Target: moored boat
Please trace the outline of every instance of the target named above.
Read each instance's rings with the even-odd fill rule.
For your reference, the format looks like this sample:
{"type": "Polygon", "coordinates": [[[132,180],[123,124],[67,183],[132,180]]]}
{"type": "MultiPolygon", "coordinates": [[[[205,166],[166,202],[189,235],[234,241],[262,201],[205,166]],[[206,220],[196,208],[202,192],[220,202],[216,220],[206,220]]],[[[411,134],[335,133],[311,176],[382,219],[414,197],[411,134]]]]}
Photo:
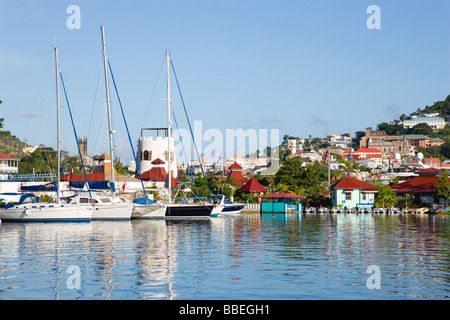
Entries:
{"type": "Polygon", "coordinates": [[[144,197],[139,199],[133,200],[133,207],[131,217],[133,219],[164,219],[166,213],[167,205],[162,203],[157,203],[150,199],[146,200],[144,197]]]}
{"type": "Polygon", "coordinates": [[[38,197],[28,194],[24,194],[21,198],[18,204],[5,205],[5,207],[0,209],[0,219],[6,222],[89,222],[91,218],[93,210],[91,205],[82,206],[78,204],[50,203],[41,202],[38,197]]]}
{"type": "Polygon", "coordinates": [[[87,196],[82,196],[78,195],[72,198],[69,203],[70,204],[82,206],[92,206],[92,220],[130,220],[132,212],[133,206],[132,202],[122,197],[112,197],[105,195],[95,195],[87,196]]]}

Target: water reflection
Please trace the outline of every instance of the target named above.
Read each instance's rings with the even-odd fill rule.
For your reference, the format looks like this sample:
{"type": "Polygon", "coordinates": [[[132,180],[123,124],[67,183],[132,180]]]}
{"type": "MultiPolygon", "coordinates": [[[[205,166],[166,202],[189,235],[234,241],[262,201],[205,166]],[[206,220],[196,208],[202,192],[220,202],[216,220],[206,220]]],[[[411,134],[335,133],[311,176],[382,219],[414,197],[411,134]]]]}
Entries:
{"type": "Polygon", "coordinates": [[[363,214],[335,215],[331,214],[313,215],[292,214],[288,215],[245,214],[235,217],[185,221],[144,220],[113,222],[94,221],[86,224],[56,223],[3,223],[0,228],[0,299],[254,299],[296,299],[309,298],[330,299],[448,298],[450,284],[449,254],[450,240],[449,217],[409,215],[392,216],[363,214]],[[382,290],[367,290],[367,268],[370,264],[379,266],[382,272],[382,290]],[[67,283],[74,274],[68,272],[70,266],[78,266],[81,272],[79,288],[70,288],[67,283]]]}

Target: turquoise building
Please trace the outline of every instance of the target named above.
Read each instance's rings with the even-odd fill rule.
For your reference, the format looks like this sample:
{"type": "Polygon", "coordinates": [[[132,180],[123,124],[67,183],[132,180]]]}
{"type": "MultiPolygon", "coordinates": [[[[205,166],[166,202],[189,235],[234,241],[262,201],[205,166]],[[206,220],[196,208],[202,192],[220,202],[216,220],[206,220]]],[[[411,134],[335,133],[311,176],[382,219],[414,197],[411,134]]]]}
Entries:
{"type": "Polygon", "coordinates": [[[331,195],[332,205],[337,207],[338,206],[344,208],[370,208],[375,206],[375,195],[377,191],[377,187],[373,185],[357,179],[350,177],[344,177],[330,187],[331,195]]]}
{"type": "Polygon", "coordinates": [[[302,213],[302,200],[303,196],[301,196],[289,193],[276,193],[272,194],[261,196],[261,206],[260,213],[302,213]]]}

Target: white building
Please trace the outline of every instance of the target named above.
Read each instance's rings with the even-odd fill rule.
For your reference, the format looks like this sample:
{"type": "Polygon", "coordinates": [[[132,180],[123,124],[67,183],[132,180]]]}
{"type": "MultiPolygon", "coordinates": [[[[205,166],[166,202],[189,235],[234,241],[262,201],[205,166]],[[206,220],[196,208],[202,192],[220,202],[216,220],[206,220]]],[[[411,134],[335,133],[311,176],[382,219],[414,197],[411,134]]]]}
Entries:
{"type": "MultiPolygon", "coordinates": [[[[136,158],[139,164],[139,168],[142,174],[143,173],[149,170],[154,166],[151,162],[159,158],[165,162],[163,166],[168,173],[168,144],[168,137],[157,137],[140,137],[138,140],[137,153],[136,158]]],[[[175,155],[175,149],[174,140],[172,137],[171,142],[171,166],[172,177],[177,178],[178,174],[175,155]]]]}
{"type": "Polygon", "coordinates": [[[423,123],[424,123],[428,124],[431,128],[436,129],[442,129],[444,128],[446,124],[444,119],[439,117],[421,116],[417,116],[407,120],[404,120],[403,124],[404,128],[411,128],[418,124],[423,123]]]}
{"type": "Polygon", "coordinates": [[[338,135],[332,134],[328,134],[327,137],[327,141],[333,146],[339,146],[345,148],[351,146],[352,140],[352,138],[351,137],[338,135]]]}
{"type": "Polygon", "coordinates": [[[18,165],[20,161],[20,159],[12,157],[8,155],[0,153],[0,180],[9,180],[10,176],[14,174],[18,174],[18,165]]]}
{"type": "Polygon", "coordinates": [[[263,167],[267,166],[270,161],[270,158],[266,157],[244,157],[236,155],[237,156],[230,156],[225,165],[227,166],[228,163],[232,163],[229,165],[231,165],[235,162],[239,164],[243,169],[244,170],[251,170],[255,168],[256,167],[263,167]]]}

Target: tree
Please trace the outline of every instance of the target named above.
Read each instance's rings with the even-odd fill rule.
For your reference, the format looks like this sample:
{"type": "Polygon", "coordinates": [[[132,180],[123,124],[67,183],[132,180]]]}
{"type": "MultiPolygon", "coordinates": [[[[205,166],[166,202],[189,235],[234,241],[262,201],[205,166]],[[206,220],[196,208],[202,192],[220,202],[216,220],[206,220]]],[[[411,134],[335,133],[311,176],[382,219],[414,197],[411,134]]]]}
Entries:
{"type": "Polygon", "coordinates": [[[395,206],[399,200],[395,192],[388,185],[378,184],[374,184],[378,187],[378,191],[375,198],[375,206],[378,207],[386,207],[390,208],[395,206]]]}
{"type": "Polygon", "coordinates": [[[355,134],[356,139],[359,140],[366,135],[366,132],[364,131],[356,131],[355,134]]]}
{"type": "Polygon", "coordinates": [[[449,177],[448,173],[446,172],[440,176],[437,182],[434,187],[436,191],[435,196],[435,200],[439,201],[440,197],[445,199],[445,206],[448,207],[448,199],[450,196],[450,182],[448,177],[449,177]]]}
{"type": "Polygon", "coordinates": [[[306,196],[308,201],[309,200],[315,203],[320,202],[324,196],[323,191],[326,190],[323,182],[327,180],[327,169],[318,162],[317,161],[310,165],[304,167],[301,160],[297,158],[287,159],[277,172],[275,176],[275,182],[277,191],[281,191],[283,192],[290,191],[290,192],[306,196]]]}
{"type": "Polygon", "coordinates": [[[433,129],[426,123],[419,123],[412,128],[411,131],[412,134],[418,134],[429,135],[433,133],[433,129]]]}

